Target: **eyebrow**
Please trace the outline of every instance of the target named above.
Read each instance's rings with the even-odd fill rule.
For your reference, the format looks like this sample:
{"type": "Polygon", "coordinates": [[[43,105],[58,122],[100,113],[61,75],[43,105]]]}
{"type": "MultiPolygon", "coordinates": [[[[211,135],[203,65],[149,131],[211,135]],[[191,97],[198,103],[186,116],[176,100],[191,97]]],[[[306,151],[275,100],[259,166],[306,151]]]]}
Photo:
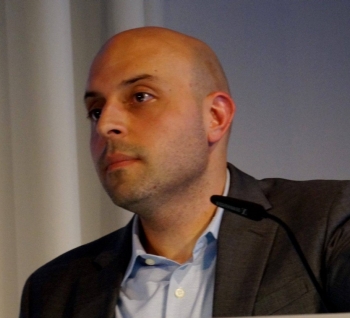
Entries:
{"type": "Polygon", "coordinates": [[[98,93],[91,91],[87,91],[84,95],[83,101],[84,100],[85,100],[91,97],[95,97],[99,95],[98,93]]]}
{"type": "Polygon", "coordinates": [[[126,80],[123,80],[120,85],[123,86],[127,86],[141,80],[146,79],[154,80],[155,78],[155,76],[148,74],[141,74],[126,80]]]}
{"type": "MultiPolygon", "coordinates": [[[[156,78],[155,76],[148,74],[141,74],[139,75],[138,75],[129,79],[124,80],[117,86],[127,86],[135,83],[138,81],[146,79],[155,80],[156,78]]],[[[88,99],[87,98],[99,96],[100,94],[96,92],[92,91],[87,91],[84,95],[84,100],[88,99]]]]}

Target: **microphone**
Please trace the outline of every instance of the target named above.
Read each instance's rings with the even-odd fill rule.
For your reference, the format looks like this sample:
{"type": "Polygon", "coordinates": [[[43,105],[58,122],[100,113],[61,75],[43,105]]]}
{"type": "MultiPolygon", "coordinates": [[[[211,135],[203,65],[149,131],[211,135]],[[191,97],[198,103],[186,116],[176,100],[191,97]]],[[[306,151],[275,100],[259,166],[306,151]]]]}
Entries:
{"type": "Polygon", "coordinates": [[[286,233],[302,263],[309,277],[320,297],[322,305],[323,305],[325,312],[329,313],[331,308],[326,297],[326,295],[316,278],[294,234],[290,228],[279,218],[267,212],[262,205],[255,203],[243,200],[236,199],[234,198],[216,195],[212,195],[210,199],[213,204],[217,206],[252,220],[256,221],[260,221],[267,218],[272,220],[279,224],[286,232],[286,233]]]}
{"type": "Polygon", "coordinates": [[[255,221],[259,221],[263,219],[268,217],[264,207],[256,203],[251,202],[223,196],[213,195],[210,199],[213,204],[220,207],[255,221]]]}

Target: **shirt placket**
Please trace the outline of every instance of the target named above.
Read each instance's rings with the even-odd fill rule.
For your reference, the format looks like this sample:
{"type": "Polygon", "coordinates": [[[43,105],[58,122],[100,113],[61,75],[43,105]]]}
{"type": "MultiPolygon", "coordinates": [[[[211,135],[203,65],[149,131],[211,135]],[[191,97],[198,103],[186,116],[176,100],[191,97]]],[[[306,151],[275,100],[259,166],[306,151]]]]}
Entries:
{"type": "Polygon", "coordinates": [[[190,297],[189,292],[188,294],[189,289],[184,280],[184,278],[188,273],[191,267],[191,263],[187,263],[180,266],[174,271],[170,277],[167,296],[166,299],[166,318],[185,317],[186,309],[186,305],[188,302],[190,297]]]}

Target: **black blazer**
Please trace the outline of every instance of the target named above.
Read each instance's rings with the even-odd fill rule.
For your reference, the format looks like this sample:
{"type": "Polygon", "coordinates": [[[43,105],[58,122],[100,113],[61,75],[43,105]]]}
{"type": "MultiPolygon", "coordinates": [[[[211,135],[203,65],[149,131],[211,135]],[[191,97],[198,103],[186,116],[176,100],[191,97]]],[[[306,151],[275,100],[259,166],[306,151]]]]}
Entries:
{"type": "MultiPolygon", "coordinates": [[[[223,217],[219,233],[214,295],[213,316],[218,317],[259,315],[316,313],[321,311],[319,298],[286,235],[273,221],[267,220],[255,222],[225,211],[223,217]]],[[[228,164],[231,180],[229,196],[258,203],[283,220],[292,228],[319,281],[325,289],[335,312],[350,312],[350,181],[292,181],[280,179],[266,179],[258,181],[228,164]]],[[[62,255],[40,268],[29,277],[23,291],[20,317],[45,318],[72,317],[76,318],[103,317],[114,317],[120,286],[131,255],[131,222],[127,226],[95,241],[77,248],[62,255]]]]}

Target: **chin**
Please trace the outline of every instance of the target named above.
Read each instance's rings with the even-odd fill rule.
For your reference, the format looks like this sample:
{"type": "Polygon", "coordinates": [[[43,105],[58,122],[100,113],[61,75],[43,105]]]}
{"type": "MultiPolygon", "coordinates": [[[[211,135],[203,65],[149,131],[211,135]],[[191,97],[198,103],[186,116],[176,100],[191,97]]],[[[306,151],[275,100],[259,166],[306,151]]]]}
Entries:
{"type": "Polygon", "coordinates": [[[140,199],[129,193],[123,193],[122,191],[118,191],[117,194],[114,188],[113,191],[107,191],[108,194],[111,199],[115,205],[127,210],[132,211],[132,207],[136,205],[139,205],[140,199]]]}

